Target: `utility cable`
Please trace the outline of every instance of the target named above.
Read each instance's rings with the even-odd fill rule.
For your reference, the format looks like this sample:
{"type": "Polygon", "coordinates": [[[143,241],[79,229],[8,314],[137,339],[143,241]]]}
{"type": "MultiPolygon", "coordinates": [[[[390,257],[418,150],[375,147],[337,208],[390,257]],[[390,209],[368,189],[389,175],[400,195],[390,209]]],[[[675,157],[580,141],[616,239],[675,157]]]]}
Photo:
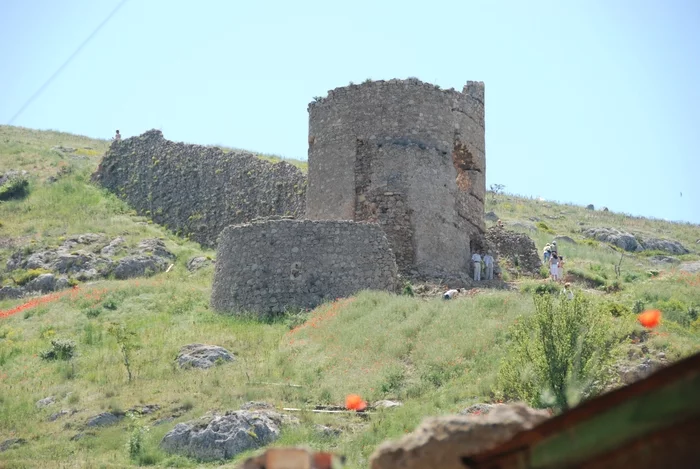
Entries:
{"type": "Polygon", "coordinates": [[[97,27],[79,46],[57,70],[49,78],[23,105],[12,117],[7,124],[11,125],[22,113],[50,84],[79,53],[112,18],[117,12],[128,0],[121,0],[120,2],[110,13],[97,27]]]}

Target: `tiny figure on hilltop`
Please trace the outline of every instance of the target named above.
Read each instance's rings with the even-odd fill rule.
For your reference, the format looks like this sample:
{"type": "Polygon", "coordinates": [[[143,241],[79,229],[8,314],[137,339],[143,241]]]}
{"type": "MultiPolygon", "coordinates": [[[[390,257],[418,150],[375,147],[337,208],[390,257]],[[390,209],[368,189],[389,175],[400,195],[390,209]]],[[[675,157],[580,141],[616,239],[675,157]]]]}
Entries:
{"type": "Polygon", "coordinates": [[[457,294],[461,292],[461,289],[457,288],[459,289],[450,289],[444,292],[443,297],[444,300],[450,300],[454,298],[457,294]]]}
{"type": "Polygon", "coordinates": [[[494,259],[492,256],[490,251],[488,251],[484,257],[483,259],[485,267],[486,272],[485,273],[487,282],[489,280],[493,280],[494,263],[494,259]]]}
{"type": "Polygon", "coordinates": [[[121,135],[119,130],[116,130],[116,134],[113,138],[114,141],[120,142],[121,140],[121,135]]]}
{"type": "Polygon", "coordinates": [[[474,281],[480,281],[481,279],[481,268],[482,270],[481,263],[482,259],[479,253],[478,252],[474,252],[472,256],[472,260],[474,269],[474,281]]]}

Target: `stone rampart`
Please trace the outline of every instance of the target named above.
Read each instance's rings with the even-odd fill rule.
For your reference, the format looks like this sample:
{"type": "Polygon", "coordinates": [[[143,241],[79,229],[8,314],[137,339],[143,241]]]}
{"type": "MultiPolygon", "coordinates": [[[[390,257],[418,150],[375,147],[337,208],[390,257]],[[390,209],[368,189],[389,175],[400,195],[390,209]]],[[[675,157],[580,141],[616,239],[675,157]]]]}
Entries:
{"type": "Polygon", "coordinates": [[[384,233],[377,224],[345,221],[271,220],[227,227],[221,234],[218,245],[217,260],[211,302],[213,309],[222,312],[235,312],[278,313],[290,308],[312,308],[325,301],[349,296],[363,289],[395,291],[397,284],[397,269],[394,256],[384,233]]]}
{"type": "Polygon", "coordinates": [[[215,246],[219,234],[226,226],[248,222],[258,217],[277,216],[303,217],[305,210],[306,177],[299,169],[285,162],[273,164],[246,152],[226,152],[218,148],[172,142],[165,139],[159,130],[151,130],[139,136],[112,143],[93,179],[127,202],[141,214],[149,216],[156,222],[209,247],[215,246]]]}
{"type": "Polygon", "coordinates": [[[401,271],[433,277],[468,272],[471,249],[480,243],[484,232],[483,213],[485,190],[484,87],[482,82],[468,82],[463,91],[443,90],[415,79],[370,82],[333,90],[309,105],[309,177],[306,207],[306,218],[379,222],[386,233],[401,271]]]}

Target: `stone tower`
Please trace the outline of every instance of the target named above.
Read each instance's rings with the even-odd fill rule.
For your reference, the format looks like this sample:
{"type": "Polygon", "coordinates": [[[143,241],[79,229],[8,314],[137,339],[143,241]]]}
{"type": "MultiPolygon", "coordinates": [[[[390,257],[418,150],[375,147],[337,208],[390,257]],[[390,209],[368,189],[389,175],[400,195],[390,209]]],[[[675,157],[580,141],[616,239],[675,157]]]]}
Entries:
{"type": "Polygon", "coordinates": [[[422,276],[435,277],[469,272],[470,249],[480,244],[484,231],[485,161],[484,83],[468,81],[461,93],[454,90],[444,90],[416,79],[368,82],[335,89],[309,105],[309,162],[306,214],[307,219],[377,221],[386,233],[401,273],[417,272],[422,276]]]}

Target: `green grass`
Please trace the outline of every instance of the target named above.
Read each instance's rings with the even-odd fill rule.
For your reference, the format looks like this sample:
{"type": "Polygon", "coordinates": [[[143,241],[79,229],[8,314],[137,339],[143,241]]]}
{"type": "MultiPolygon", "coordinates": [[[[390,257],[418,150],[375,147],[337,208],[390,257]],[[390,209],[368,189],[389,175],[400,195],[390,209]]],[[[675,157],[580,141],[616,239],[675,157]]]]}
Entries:
{"type": "MultiPolygon", "coordinates": [[[[161,237],[178,258],[172,271],[148,278],[124,281],[104,280],[85,286],[58,299],[0,320],[0,435],[23,438],[30,443],[2,454],[4,467],[135,467],[138,463],[166,467],[235,467],[247,454],[220,466],[162,453],[157,442],[177,423],[198,417],[209,411],[235,409],[248,400],[263,400],[280,407],[308,408],[318,404],[342,404],[347,393],[358,393],[371,402],[386,397],[403,401],[404,407],[379,412],[368,418],[299,412],[301,426],[284,429],[277,445],[300,445],[347,454],[350,467],[367,467],[368,458],[380,442],[410,432],[425,416],[453,413],[477,402],[491,402],[499,396],[498,369],[511,341],[509,331],[521,315],[527,317],[534,312],[532,293],[550,289],[548,279],[522,279],[511,290],[485,291],[451,301],[368,292],[322,306],[305,315],[292,316],[266,323],[213,313],[208,306],[214,269],[213,265],[191,274],[184,266],[193,255],[215,255],[141,218],[115,197],[89,183],[89,175],[100,159],[89,152],[103,152],[109,143],[59,133],[0,126],[0,169],[26,169],[32,173],[28,197],[0,203],[0,267],[4,265],[11,253],[25,246],[56,247],[69,235],[92,232],[124,237],[131,247],[144,238],[161,237]],[[223,346],[236,355],[236,361],[206,370],[179,370],[174,360],[180,346],[197,342],[223,346]],[[140,404],[159,404],[161,410],[134,423],[125,419],[113,427],[97,429],[80,440],[72,440],[89,417],[112,408],[125,410],[140,404]],[[108,330],[114,322],[136,334],[131,360],[134,379],[129,383],[117,342],[108,330]],[[51,339],[72,339],[77,345],[73,360],[42,361],[39,353],[51,347],[51,339]],[[130,457],[127,444],[137,425],[149,426],[137,455],[130,457]],[[323,437],[312,429],[316,423],[331,425],[344,431],[339,437],[323,437]],[[83,149],[80,159],[60,154],[49,149],[57,144],[83,149]],[[153,419],[169,416],[178,408],[184,413],[171,422],[153,427],[153,419]],[[75,409],[79,412],[48,423],[47,416],[62,409],[75,409]],[[50,395],[56,396],[57,404],[38,410],[34,402],[50,395]],[[57,182],[49,183],[47,177],[59,175],[57,182]]],[[[539,250],[557,234],[572,236],[577,244],[560,243],[568,271],[578,273],[573,290],[580,291],[631,331],[642,332],[630,312],[638,303],[664,311],[662,326],[647,339],[652,352],[663,351],[673,360],[700,351],[700,327],[692,327],[688,310],[700,304],[700,275],[683,275],[673,266],[652,264],[646,255],[624,254],[619,279],[614,271],[621,255],[600,242],[585,242],[579,231],[586,226],[609,226],[678,240],[695,252],[681,257],[685,260],[699,259],[694,240],[700,237],[698,226],[634,218],[608,212],[590,212],[583,208],[503,195],[495,199],[489,194],[487,207],[507,223],[538,218],[547,226],[531,234],[539,250]],[[618,281],[623,290],[607,294],[605,288],[618,281]],[[656,277],[646,275],[651,268],[660,271],[656,277]]],[[[1,300],[0,311],[17,306],[24,300],[1,300]]]]}

